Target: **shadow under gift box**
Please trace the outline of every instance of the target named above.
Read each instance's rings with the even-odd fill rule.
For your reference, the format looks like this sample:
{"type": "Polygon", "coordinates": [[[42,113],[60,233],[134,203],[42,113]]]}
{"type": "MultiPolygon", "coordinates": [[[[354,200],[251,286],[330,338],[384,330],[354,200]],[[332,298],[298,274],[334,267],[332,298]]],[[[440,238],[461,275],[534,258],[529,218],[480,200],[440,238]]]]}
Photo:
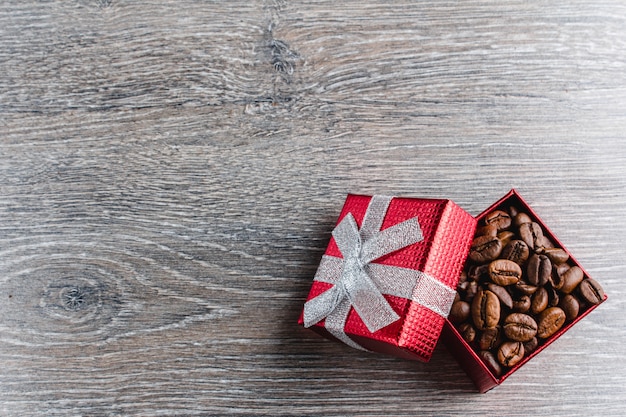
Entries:
{"type": "MultiPolygon", "coordinates": [[[[381,231],[412,218],[417,217],[423,236],[422,240],[374,260],[374,264],[405,268],[425,274],[455,292],[477,225],[493,210],[514,206],[526,213],[543,228],[544,234],[557,246],[566,250],[515,190],[511,190],[508,194],[475,218],[449,200],[440,199],[392,198],[380,227],[381,231]]],[[[445,345],[474,383],[480,392],[485,392],[498,385],[599,305],[590,306],[575,319],[545,341],[530,355],[499,377],[494,376],[445,316],[426,307],[420,302],[429,295],[419,294],[418,284],[412,296],[400,297],[384,294],[385,299],[400,319],[373,332],[369,330],[354,308],[350,308],[343,326],[342,337],[347,337],[349,344],[371,351],[428,362],[440,337],[445,345]]],[[[372,199],[370,196],[348,195],[337,223],[338,225],[350,213],[360,228],[372,199]]],[[[332,288],[333,284],[318,279],[320,267],[307,298],[307,303],[332,288]]],[[[326,327],[326,319],[310,325],[312,330],[327,338],[338,340],[326,327]]],[[[342,254],[332,236],[324,257],[342,258],[342,254]]],[[[571,256],[568,264],[580,266],[571,256]]],[[[304,325],[304,312],[299,317],[299,324],[304,325]]],[[[586,279],[589,275],[583,270],[586,279]]]]}

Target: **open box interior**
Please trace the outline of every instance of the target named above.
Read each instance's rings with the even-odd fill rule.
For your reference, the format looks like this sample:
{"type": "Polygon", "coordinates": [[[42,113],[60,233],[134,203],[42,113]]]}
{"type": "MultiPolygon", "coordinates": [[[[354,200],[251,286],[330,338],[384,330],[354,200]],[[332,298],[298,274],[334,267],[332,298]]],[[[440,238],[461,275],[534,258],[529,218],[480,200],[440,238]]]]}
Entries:
{"type": "MultiPolygon", "coordinates": [[[[584,305],[576,318],[567,322],[556,332],[551,336],[540,342],[539,346],[515,365],[509,368],[499,376],[495,375],[479,356],[476,349],[465,340],[457,328],[450,320],[446,320],[446,324],[442,333],[442,339],[444,343],[476,385],[480,392],[485,392],[500,384],[506,379],[553,342],[607,299],[605,294],[602,301],[598,304],[584,305]]],[[[548,238],[554,247],[562,249],[570,256],[566,263],[570,266],[578,266],[583,271],[584,279],[590,278],[588,274],[565,247],[543,222],[530,206],[520,196],[515,190],[511,190],[508,194],[481,213],[477,218],[479,227],[485,224],[484,220],[486,216],[496,210],[508,211],[511,207],[530,216],[531,220],[539,224],[543,230],[544,236],[548,238]]]]}

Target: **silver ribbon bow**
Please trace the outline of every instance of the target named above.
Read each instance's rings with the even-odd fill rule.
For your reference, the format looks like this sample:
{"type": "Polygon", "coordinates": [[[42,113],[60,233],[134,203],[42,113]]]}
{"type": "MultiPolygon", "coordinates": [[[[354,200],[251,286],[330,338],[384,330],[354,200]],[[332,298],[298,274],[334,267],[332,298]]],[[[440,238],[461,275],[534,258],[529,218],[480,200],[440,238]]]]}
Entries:
{"type": "Polygon", "coordinates": [[[330,289],[305,303],[303,316],[305,327],[310,327],[325,318],[325,328],[334,336],[343,342],[357,349],[366,350],[347,336],[344,329],[351,307],[355,309],[370,332],[374,332],[396,321],[400,318],[382,295],[386,294],[414,300],[442,316],[447,316],[455,295],[455,291],[428,274],[413,269],[377,264],[371,262],[424,239],[417,216],[381,231],[381,227],[392,197],[382,196],[373,196],[367,209],[360,230],[351,212],[347,214],[331,233],[343,258],[324,255],[313,280],[334,284],[330,289]]]}

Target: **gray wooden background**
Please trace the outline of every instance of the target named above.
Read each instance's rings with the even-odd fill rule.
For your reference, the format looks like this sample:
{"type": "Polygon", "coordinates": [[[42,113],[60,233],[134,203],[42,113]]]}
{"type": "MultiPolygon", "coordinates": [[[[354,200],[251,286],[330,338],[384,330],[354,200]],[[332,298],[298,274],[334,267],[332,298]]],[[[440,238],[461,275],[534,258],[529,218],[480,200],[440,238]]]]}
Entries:
{"type": "Polygon", "coordinates": [[[623,415],[626,404],[626,278],[626,2],[616,1],[435,1],[431,2],[341,1],[241,1],[5,0],[0,3],[0,416],[310,415],[339,416],[488,415],[623,415]],[[440,345],[429,365],[363,353],[325,340],[295,324],[346,192],[450,198],[475,215],[512,188],[517,188],[593,277],[605,286],[609,300],[501,386],[480,396],[449,353],[440,345]]]}

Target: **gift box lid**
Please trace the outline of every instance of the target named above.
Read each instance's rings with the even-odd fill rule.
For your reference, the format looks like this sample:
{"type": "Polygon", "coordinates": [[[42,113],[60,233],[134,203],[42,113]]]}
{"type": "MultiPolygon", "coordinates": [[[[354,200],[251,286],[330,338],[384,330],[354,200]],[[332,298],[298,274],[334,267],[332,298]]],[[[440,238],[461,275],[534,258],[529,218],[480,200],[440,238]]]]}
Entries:
{"type": "Polygon", "coordinates": [[[385,353],[407,358],[428,361],[432,355],[456,292],[456,287],[476,229],[476,219],[450,200],[356,195],[350,194],[347,198],[325,253],[321,261],[299,322],[326,337],[339,340],[355,348],[385,353]]]}

